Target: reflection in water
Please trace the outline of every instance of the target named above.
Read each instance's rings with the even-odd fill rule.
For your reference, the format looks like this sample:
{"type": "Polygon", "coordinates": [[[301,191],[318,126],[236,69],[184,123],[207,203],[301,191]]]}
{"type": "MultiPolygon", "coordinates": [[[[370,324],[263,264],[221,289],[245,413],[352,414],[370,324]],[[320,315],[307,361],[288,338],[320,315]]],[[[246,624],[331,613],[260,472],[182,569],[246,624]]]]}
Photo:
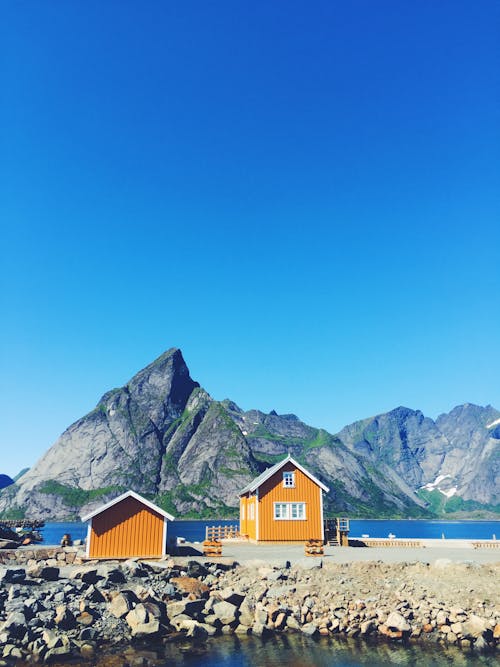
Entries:
{"type": "Polygon", "coordinates": [[[440,645],[375,643],[345,639],[323,638],[315,640],[302,635],[288,635],[282,634],[263,639],[233,636],[214,638],[202,643],[194,643],[183,640],[155,646],[145,644],[111,649],[88,662],[72,662],[71,666],[94,667],[164,667],[175,665],[186,667],[281,667],[285,664],[289,667],[388,667],[395,665],[414,667],[471,667],[490,666],[495,658],[492,654],[483,654],[462,651],[455,647],[446,648],[440,645]]]}

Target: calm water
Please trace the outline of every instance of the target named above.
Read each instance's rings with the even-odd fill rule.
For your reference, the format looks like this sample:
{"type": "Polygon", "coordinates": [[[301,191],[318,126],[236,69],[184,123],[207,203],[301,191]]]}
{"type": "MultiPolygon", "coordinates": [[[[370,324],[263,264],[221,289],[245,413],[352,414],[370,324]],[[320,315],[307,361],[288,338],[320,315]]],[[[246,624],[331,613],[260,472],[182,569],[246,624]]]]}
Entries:
{"type": "MultiPolygon", "coordinates": [[[[372,537],[386,537],[391,533],[400,538],[440,538],[444,535],[448,539],[492,539],[493,534],[500,540],[500,521],[455,521],[385,520],[350,520],[350,535],[355,538],[366,534],[372,537]]],[[[213,525],[236,525],[237,521],[179,521],[169,523],[169,536],[180,536],[192,542],[205,540],[205,527],[213,525]]],[[[70,533],[73,539],[82,539],[86,537],[87,529],[86,525],[78,522],[70,523],[60,523],[47,523],[41,531],[44,538],[44,543],[52,545],[59,543],[64,533],[70,533]]]]}
{"type": "Polygon", "coordinates": [[[281,667],[285,665],[289,667],[387,667],[391,665],[401,665],[411,667],[486,667],[494,664],[495,656],[491,654],[475,654],[471,652],[463,652],[453,647],[447,648],[435,646],[410,644],[406,646],[386,643],[373,644],[362,641],[327,638],[313,639],[297,634],[283,634],[264,639],[232,636],[212,638],[205,643],[193,644],[183,640],[156,647],[151,645],[122,648],[114,647],[112,652],[101,651],[91,662],[70,664],[86,667],[121,667],[125,664],[149,664],[158,667],[176,666],[183,667],[281,667]]]}

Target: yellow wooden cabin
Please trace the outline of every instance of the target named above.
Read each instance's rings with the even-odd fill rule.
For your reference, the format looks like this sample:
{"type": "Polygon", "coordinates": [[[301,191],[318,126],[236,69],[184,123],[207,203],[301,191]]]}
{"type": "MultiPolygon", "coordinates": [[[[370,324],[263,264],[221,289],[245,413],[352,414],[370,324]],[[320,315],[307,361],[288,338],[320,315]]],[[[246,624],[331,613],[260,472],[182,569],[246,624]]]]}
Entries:
{"type": "Polygon", "coordinates": [[[265,471],[240,491],[240,533],[257,542],[299,542],[311,539],[324,539],[323,508],[323,493],[328,493],[329,489],[289,455],[284,459],[265,471]]]}
{"type": "Polygon", "coordinates": [[[166,555],[167,535],[167,522],[172,521],[174,517],[133,491],[128,491],[115,499],[83,517],[81,521],[88,522],[87,541],[87,558],[113,558],[148,557],[158,558],[166,555]]]}

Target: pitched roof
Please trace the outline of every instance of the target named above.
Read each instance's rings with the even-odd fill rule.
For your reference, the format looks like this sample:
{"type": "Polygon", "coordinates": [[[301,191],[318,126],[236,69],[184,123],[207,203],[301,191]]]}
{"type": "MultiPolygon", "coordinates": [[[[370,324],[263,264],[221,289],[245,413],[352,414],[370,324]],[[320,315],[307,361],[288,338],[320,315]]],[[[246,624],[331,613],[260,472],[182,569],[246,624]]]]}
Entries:
{"type": "Polygon", "coordinates": [[[121,495],[90,513],[82,517],[81,518],[82,522],[88,521],[95,516],[110,508],[116,504],[129,497],[131,497],[143,504],[152,510],[158,513],[167,519],[173,521],[174,517],[153,503],[149,501],[133,491],[129,490],[121,495]]]}
{"type": "Polygon", "coordinates": [[[241,490],[239,494],[240,496],[245,493],[254,491],[264,483],[268,479],[282,468],[287,462],[291,462],[294,466],[300,470],[323,490],[328,493],[330,489],[315,477],[300,464],[288,454],[286,458],[267,469],[241,490]]]}

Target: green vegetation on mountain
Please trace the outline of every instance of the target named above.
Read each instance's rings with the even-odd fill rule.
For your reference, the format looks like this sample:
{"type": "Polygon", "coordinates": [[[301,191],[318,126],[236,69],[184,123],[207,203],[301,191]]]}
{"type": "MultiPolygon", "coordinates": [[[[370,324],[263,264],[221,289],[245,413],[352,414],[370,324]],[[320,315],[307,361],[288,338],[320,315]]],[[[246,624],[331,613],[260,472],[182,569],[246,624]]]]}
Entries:
{"type": "Polygon", "coordinates": [[[493,514],[499,512],[499,472],[500,412],[492,408],[464,404],[433,421],[418,411],[403,407],[348,425],[335,435],[301,422],[295,415],[244,411],[230,400],[215,401],[192,379],[179,349],[170,349],[132,378],[129,382],[104,394],[93,411],[70,426],[34,467],[0,492],[0,516],[25,513],[35,518],[76,518],[129,488],[152,499],[175,516],[213,519],[237,516],[238,492],[256,476],[289,453],[331,489],[324,502],[327,515],[390,518],[493,514]],[[455,496],[448,498],[443,494],[453,487],[455,496]]]}

